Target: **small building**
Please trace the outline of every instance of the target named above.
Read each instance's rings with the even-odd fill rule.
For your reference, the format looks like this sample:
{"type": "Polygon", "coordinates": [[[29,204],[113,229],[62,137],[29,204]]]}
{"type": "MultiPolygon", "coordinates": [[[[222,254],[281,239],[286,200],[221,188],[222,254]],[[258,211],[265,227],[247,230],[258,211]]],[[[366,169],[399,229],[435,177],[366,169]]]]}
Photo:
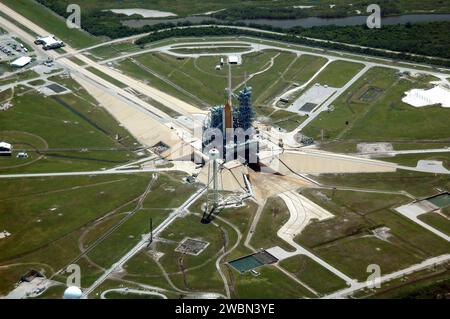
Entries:
{"type": "Polygon", "coordinates": [[[17,154],[17,158],[24,159],[28,158],[28,154],[25,152],[20,152],[17,154]]]}
{"type": "Polygon", "coordinates": [[[216,65],[215,68],[215,70],[221,70],[221,66],[220,65],[216,65]]]}
{"type": "Polygon", "coordinates": [[[32,60],[30,57],[27,56],[23,56],[17,59],[10,63],[12,67],[21,68],[29,64],[32,60]]]}
{"type": "Polygon", "coordinates": [[[228,59],[228,63],[231,64],[238,64],[239,62],[239,57],[237,56],[229,56],[228,59]]]}
{"type": "Polygon", "coordinates": [[[64,42],[56,39],[54,36],[50,35],[51,36],[43,37],[39,37],[35,40],[35,44],[39,45],[43,45],[44,50],[55,49],[59,48],[64,46],[64,42]]]}
{"type": "Polygon", "coordinates": [[[224,65],[224,58],[221,58],[220,61],[220,65],[224,65]]]}
{"type": "Polygon", "coordinates": [[[4,142],[0,142],[0,156],[11,156],[12,152],[12,148],[11,144],[4,142]]]}

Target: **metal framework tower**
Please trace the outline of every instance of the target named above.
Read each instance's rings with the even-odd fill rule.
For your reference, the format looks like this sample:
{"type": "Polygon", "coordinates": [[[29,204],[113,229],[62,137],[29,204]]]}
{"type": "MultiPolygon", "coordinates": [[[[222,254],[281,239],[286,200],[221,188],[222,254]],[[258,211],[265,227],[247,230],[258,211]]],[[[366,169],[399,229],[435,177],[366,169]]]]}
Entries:
{"type": "Polygon", "coordinates": [[[214,148],[209,151],[209,157],[212,164],[212,176],[210,176],[210,168],[208,171],[208,193],[206,207],[206,211],[208,214],[216,211],[219,205],[219,181],[218,177],[219,171],[219,165],[218,161],[220,156],[220,151],[214,148]],[[210,183],[212,183],[212,190],[211,197],[209,191],[210,183]]]}

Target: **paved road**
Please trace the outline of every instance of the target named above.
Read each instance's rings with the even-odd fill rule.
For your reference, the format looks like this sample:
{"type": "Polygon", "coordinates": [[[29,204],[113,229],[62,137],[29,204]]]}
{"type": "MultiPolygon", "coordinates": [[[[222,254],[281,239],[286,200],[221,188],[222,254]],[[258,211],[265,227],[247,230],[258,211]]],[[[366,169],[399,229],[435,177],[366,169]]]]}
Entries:
{"type": "Polygon", "coordinates": [[[102,298],[100,299],[108,299],[105,295],[110,292],[118,292],[123,294],[132,293],[130,294],[143,295],[149,295],[159,297],[162,299],[167,299],[167,296],[159,292],[154,291],[150,291],[140,290],[128,288],[116,288],[112,289],[109,289],[101,293],[100,297],[102,298]]]}
{"type": "Polygon", "coordinates": [[[447,148],[432,149],[428,149],[408,150],[388,151],[384,152],[369,152],[359,153],[353,154],[359,156],[363,155],[367,155],[388,156],[392,156],[408,154],[417,154],[438,153],[443,153],[450,152],[450,147],[445,147],[447,148]]]}
{"type": "Polygon", "coordinates": [[[80,176],[103,175],[125,174],[138,173],[146,173],[157,172],[172,171],[175,169],[169,168],[143,168],[141,169],[115,169],[92,171],[66,172],[61,172],[39,173],[34,173],[12,174],[0,175],[0,179],[22,178],[45,177],[50,177],[73,176],[80,176]]]}
{"type": "MultiPolygon", "coordinates": [[[[117,262],[110,268],[103,273],[89,288],[85,289],[83,293],[83,297],[86,298],[99,286],[114,272],[122,268],[126,263],[130,259],[143,249],[149,242],[150,234],[146,234],[139,243],[135,246],[117,262]]],[[[157,236],[164,230],[192,204],[206,192],[206,188],[200,189],[187,199],[186,202],[173,212],[162,222],[155,228],[153,232],[153,236],[157,236]]]]}

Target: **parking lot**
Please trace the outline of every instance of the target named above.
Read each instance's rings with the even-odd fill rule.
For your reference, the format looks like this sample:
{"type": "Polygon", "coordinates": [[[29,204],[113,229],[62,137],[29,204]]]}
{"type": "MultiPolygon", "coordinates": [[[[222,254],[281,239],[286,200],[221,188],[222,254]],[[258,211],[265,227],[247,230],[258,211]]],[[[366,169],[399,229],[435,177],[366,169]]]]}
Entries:
{"type": "Polygon", "coordinates": [[[0,38],[0,61],[8,61],[16,59],[19,57],[23,56],[28,55],[29,52],[27,48],[21,43],[15,39],[8,35],[1,35],[0,38]]]}

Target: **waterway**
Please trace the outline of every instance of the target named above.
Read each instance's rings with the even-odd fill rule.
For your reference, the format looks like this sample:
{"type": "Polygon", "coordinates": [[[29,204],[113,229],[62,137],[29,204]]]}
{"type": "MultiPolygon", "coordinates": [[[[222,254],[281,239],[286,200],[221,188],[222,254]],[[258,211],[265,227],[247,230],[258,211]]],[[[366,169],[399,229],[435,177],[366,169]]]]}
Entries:
{"type": "MultiPolygon", "coordinates": [[[[286,29],[298,26],[307,28],[317,26],[324,26],[328,25],[345,26],[361,25],[366,24],[367,16],[353,16],[341,18],[326,19],[314,17],[295,19],[262,19],[240,20],[236,22],[242,22],[247,24],[251,23],[263,25],[268,25],[276,27],[280,27],[286,29]]],[[[438,21],[450,21],[450,14],[412,14],[410,15],[405,15],[386,17],[382,18],[382,25],[390,25],[412,23],[420,23],[438,21]]],[[[183,22],[200,23],[206,20],[220,22],[224,22],[221,20],[204,16],[188,16],[190,17],[166,19],[136,19],[124,20],[123,24],[127,26],[139,28],[148,25],[154,25],[160,23],[174,23],[183,22]]]]}

